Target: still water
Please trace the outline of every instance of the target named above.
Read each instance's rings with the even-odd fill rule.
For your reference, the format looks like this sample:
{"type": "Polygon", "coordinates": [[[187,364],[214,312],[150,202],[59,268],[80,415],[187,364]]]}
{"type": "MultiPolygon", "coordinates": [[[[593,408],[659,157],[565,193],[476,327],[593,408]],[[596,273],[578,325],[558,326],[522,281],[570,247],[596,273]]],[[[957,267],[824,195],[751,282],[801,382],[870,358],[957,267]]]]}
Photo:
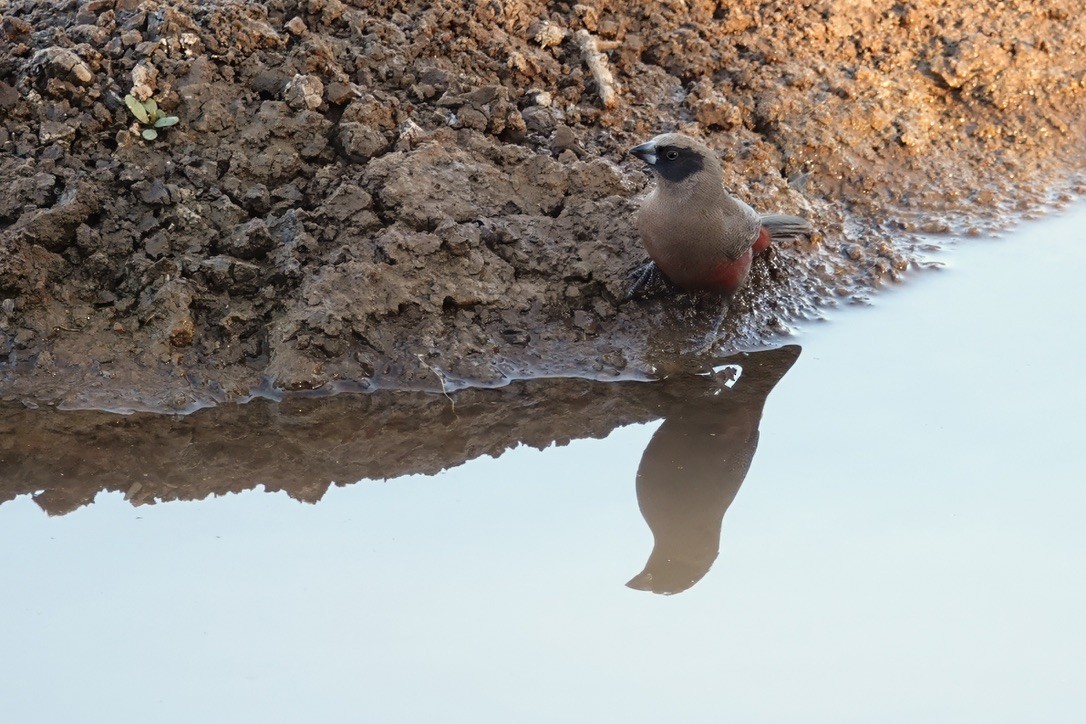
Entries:
{"type": "Polygon", "coordinates": [[[1086,707],[1086,479],[1081,274],[1086,265],[1086,208],[1079,206],[996,239],[963,242],[938,256],[946,265],[877,296],[870,307],[833,311],[828,322],[807,323],[785,349],[722,361],[715,374],[654,385],[600,385],[571,381],[459,395],[455,409],[437,395],[400,410],[354,397],[205,412],[186,418],[47,417],[9,416],[0,450],[0,480],[10,500],[0,505],[0,708],[9,722],[886,722],[1080,722],[1086,707]]]}

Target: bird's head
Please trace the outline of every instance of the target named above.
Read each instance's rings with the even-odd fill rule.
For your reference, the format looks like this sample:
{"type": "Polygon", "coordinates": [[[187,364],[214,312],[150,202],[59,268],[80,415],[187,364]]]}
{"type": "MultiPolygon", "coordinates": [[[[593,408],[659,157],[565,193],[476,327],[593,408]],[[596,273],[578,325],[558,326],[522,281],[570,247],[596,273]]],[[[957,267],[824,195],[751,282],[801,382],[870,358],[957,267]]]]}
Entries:
{"type": "Polygon", "coordinates": [[[718,165],[715,154],[707,147],[698,141],[682,134],[670,133],[659,135],[645,143],[630,149],[629,153],[641,159],[663,180],[678,183],[689,179],[708,167],[718,165]]]}

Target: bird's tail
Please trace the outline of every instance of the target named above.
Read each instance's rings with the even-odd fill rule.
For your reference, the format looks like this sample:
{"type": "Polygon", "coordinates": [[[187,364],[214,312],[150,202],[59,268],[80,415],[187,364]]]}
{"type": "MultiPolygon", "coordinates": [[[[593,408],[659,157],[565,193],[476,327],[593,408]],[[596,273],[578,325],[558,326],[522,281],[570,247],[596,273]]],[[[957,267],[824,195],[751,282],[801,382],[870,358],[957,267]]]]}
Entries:
{"type": "Polygon", "coordinates": [[[802,237],[810,237],[814,232],[814,228],[807,220],[797,216],[785,215],[766,215],[761,217],[761,222],[768,232],[773,240],[793,240],[802,237]]]}

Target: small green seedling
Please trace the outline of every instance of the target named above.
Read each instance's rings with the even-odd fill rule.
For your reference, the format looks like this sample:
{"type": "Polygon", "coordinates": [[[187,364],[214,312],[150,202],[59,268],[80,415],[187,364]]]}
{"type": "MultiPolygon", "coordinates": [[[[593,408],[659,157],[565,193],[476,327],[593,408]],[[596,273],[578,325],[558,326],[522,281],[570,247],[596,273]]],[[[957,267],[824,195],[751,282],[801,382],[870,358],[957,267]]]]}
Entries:
{"type": "Polygon", "coordinates": [[[165,128],[176,125],[179,121],[178,117],[165,114],[158,106],[156,102],[152,97],[142,102],[130,94],[124,97],[125,104],[138,121],[148,127],[142,130],[141,135],[145,140],[152,141],[158,137],[158,129],[165,128]]]}

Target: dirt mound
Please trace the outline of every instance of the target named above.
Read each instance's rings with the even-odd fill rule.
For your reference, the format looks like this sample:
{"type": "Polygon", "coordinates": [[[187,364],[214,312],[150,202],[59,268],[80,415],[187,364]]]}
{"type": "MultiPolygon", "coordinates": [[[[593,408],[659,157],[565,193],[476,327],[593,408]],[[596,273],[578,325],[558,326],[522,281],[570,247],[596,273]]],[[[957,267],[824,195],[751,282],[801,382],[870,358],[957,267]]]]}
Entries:
{"type": "Polygon", "coordinates": [[[704,137],[725,159],[727,185],[759,210],[805,214],[823,233],[812,242],[775,250],[730,311],[726,349],[754,346],[819,305],[862,294],[902,273],[916,258],[915,232],[967,231],[1082,188],[1086,65],[1086,28],[1079,2],[867,2],[511,3],[287,1],[88,0],[62,3],[0,1],[0,397],[76,406],[182,410],[243,396],[259,385],[446,388],[549,373],[636,377],[648,372],[654,332],[677,327],[696,339],[712,304],[668,296],[620,305],[627,270],[643,258],[630,216],[647,178],[623,149],[667,129],[704,137]],[[180,119],[149,142],[124,99],[129,93],[180,119]]]}

